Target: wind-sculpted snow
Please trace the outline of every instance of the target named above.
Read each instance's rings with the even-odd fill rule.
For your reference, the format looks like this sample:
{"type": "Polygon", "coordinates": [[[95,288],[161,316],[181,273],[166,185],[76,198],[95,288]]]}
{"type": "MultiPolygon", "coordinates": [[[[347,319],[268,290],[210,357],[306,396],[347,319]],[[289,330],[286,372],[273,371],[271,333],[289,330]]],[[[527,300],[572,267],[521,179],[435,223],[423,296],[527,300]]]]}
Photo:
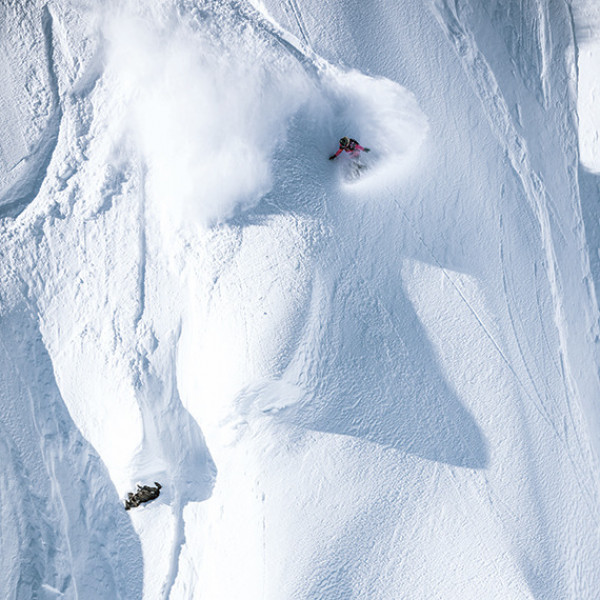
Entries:
{"type": "Polygon", "coordinates": [[[600,118],[597,104],[600,93],[600,82],[597,74],[600,69],[600,5],[590,0],[575,0],[572,5],[573,25],[575,32],[575,37],[577,57],[577,109],[579,120],[579,143],[582,165],[588,170],[595,174],[600,176],[600,118]]]}
{"type": "Polygon", "coordinates": [[[591,248],[590,255],[591,268],[595,275],[596,297],[600,296],[600,256],[596,250],[600,244],[599,216],[600,180],[600,113],[597,109],[598,97],[600,97],[600,80],[597,75],[600,70],[600,5],[592,0],[576,0],[571,4],[572,26],[574,30],[576,62],[573,66],[576,70],[577,99],[578,139],[580,163],[578,176],[587,236],[591,248]]]}
{"type": "Polygon", "coordinates": [[[54,34],[51,14],[47,7],[29,12],[19,3],[1,7],[2,28],[2,82],[4,89],[10,90],[10,95],[3,94],[0,100],[1,113],[0,120],[3,132],[0,148],[0,216],[16,216],[35,198],[42,184],[56,144],[62,115],[53,55],[54,51],[54,34]],[[14,29],[7,25],[19,23],[14,29]],[[18,101],[24,97],[30,101],[18,101]]]}
{"type": "Polygon", "coordinates": [[[117,494],[107,472],[93,448],[84,440],[67,412],[54,379],[52,364],[36,326],[30,306],[20,301],[11,311],[4,296],[0,347],[2,366],[0,381],[2,396],[0,500],[2,531],[2,568],[0,587],[5,597],[25,598],[94,597],[112,598],[138,597],[141,593],[141,579],[136,573],[142,566],[140,544],[130,523],[120,510],[117,494]]]}
{"type": "Polygon", "coordinates": [[[0,137],[0,434],[0,593],[3,597],[191,599],[525,598],[594,598],[599,587],[598,367],[595,265],[583,224],[593,233],[595,179],[578,161],[593,141],[578,132],[576,114],[591,106],[576,98],[577,47],[581,52],[586,10],[531,1],[510,5],[497,1],[368,3],[358,0],[96,2],[54,0],[3,5],[0,137]],[[328,161],[343,134],[371,148],[359,179],[349,179],[353,163],[347,155],[328,161]],[[120,500],[139,483],[162,483],[159,498],[125,513],[120,500]]]}

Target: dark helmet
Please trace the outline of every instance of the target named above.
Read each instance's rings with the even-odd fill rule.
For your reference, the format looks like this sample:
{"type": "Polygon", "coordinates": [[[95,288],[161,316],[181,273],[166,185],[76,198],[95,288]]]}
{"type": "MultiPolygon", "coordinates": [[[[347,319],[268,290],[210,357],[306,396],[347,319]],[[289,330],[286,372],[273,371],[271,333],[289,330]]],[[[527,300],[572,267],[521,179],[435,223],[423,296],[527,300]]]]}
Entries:
{"type": "Polygon", "coordinates": [[[344,148],[348,146],[350,142],[349,138],[344,136],[344,137],[341,138],[339,142],[340,147],[344,148]]]}

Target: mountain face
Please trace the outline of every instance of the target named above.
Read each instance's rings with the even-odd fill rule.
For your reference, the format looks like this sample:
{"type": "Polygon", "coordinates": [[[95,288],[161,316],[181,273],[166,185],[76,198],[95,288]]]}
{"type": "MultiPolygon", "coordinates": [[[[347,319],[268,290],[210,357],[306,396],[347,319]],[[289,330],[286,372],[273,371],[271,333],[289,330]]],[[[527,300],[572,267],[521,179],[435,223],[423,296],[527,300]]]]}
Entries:
{"type": "Polygon", "coordinates": [[[445,0],[383,2],[296,0],[11,1],[0,6],[0,593],[4,599],[270,599],[596,599],[600,581],[598,286],[600,282],[600,126],[599,117],[600,11],[593,2],[445,0]],[[159,498],[126,512],[122,504],[128,493],[157,481],[162,485],[159,498]],[[371,152],[329,160],[343,135],[357,140],[371,152]]]}

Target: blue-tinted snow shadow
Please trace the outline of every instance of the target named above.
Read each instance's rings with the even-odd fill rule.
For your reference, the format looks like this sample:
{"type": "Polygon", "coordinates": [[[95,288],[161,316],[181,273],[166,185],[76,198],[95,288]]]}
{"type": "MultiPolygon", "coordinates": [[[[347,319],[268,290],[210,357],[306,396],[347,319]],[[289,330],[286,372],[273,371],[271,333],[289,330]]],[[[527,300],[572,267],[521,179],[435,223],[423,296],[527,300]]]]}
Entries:
{"type": "Polygon", "coordinates": [[[3,476],[8,477],[6,468],[19,473],[20,481],[8,485],[18,485],[19,501],[11,500],[16,523],[23,528],[24,537],[15,548],[20,568],[17,597],[44,597],[52,589],[66,596],[106,599],[143,597],[143,562],[140,542],[106,469],[96,451],[83,437],[69,414],[56,383],[53,366],[42,339],[36,319],[29,307],[23,305],[0,320],[0,362],[0,395],[3,407],[0,416],[3,442],[9,449],[14,465],[4,465],[3,476]]]}
{"type": "Polygon", "coordinates": [[[588,242],[590,266],[597,299],[600,298],[600,175],[592,173],[580,165],[578,177],[583,220],[585,226],[586,238],[588,242]]]}
{"type": "Polygon", "coordinates": [[[397,294],[392,307],[386,307],[382,296],[377,291],[368,289],[374,282],[357,282],[342,276],[332,292],[330,314],[318,317],[325,318],[319,342],[318,365],[312,367],[316,374],[315,385],[303,402],[278,416],[291,423],[314,430],[356,437],[432,460],[464,467],[483,468],[488,465],[488,452],[485,440],[476,422],[447,383],[427,336],[409,301],[401,292],[397,294]]]}
{"type": "Polygon", "coordinates": [[[308,330],[319,329],[319,338],[307,343],[317,345],[309,354],[313,364],[304,364],[301,369],[310,379],[306,396],[301,402],[277,413],[276,419],[307,429],[355,437],[410,453],[426,459],[469,468],[485,468],[489,460],[487,443],[478,425],[448,383],[426,332],[403,289],[400,271],[403,255],[400,248],[391,250],[380,229],[392,218],[404,223],[387,198],[381,205],[372,198],[360,207],[360,199],[352,195],[342,182],[340,164],[326,159],[336,147],[335,140],[352,125],[333,121],[328,125],[310,119],[310,115],[299,114],[291,124],[289,135],[292,141],[280,153],[275,166],[275,179],[272,191],[255,209],[237,217],[235,221],[239,226],[268,221],[270,215],[283,213],[300,219],[309,218],[321,222],[322,237],[315,244],[314,274],[322,280],[312,291],[325,297],[311,304],[320,308],[305,311],[305,326],[292,346],[299,349],[308,330]]]}
{"type": "MultiPolygon", "coordinates": [[[[303,384],[308,393],[300,403],[280,412],[276,418],[307,429],[355,437],[431,460],[468,468],[485,468],[489,460],[486,441],[474,419],[448,384],[426,333],[409,300],[402,291],[401,282],[385,282],[380,279],[381,272],[371,278],[362,277],[360,264],[341,256],[341,269],[327,285],[327,308],[318,314],[308,314],[308,321],[318,322],[319,336],[317,342],[316,363],[304,367],[314,375],[303,384]]],[[[334,261],[337,257],[337,250],[326,255],[334,261]]],[[[316,329],[307,324],[307,330],[316,329]]]]}

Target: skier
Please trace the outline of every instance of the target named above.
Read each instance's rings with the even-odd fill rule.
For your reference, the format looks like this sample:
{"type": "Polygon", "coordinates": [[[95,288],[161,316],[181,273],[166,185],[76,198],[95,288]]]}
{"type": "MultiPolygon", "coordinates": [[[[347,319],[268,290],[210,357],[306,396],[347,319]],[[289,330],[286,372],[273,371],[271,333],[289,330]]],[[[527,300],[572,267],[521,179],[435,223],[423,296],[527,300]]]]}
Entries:
{"type": "Polygon", "coordinates": [[[356,157],[359,156],[361,151],[369,152],[371,150],[362,146],[355,140],[345,136],[340,139],[339,144],[339,148],[335,154],[329,157],[329,161],[335,159],[342,151],[349,152],[352,157],[356,157]]]}
{"type": "Polygon", "coordinates": [[[142,503],[155,499],[160,495],[161,483],[155,482],[156,487],[148,486],[144,485],[144,486],[137,484],[137,490],[135,494],[130,492],[128,494],[128,498],[125,502],[125,509],[128,510],[133,507],[137,507],[142,503]]]}

